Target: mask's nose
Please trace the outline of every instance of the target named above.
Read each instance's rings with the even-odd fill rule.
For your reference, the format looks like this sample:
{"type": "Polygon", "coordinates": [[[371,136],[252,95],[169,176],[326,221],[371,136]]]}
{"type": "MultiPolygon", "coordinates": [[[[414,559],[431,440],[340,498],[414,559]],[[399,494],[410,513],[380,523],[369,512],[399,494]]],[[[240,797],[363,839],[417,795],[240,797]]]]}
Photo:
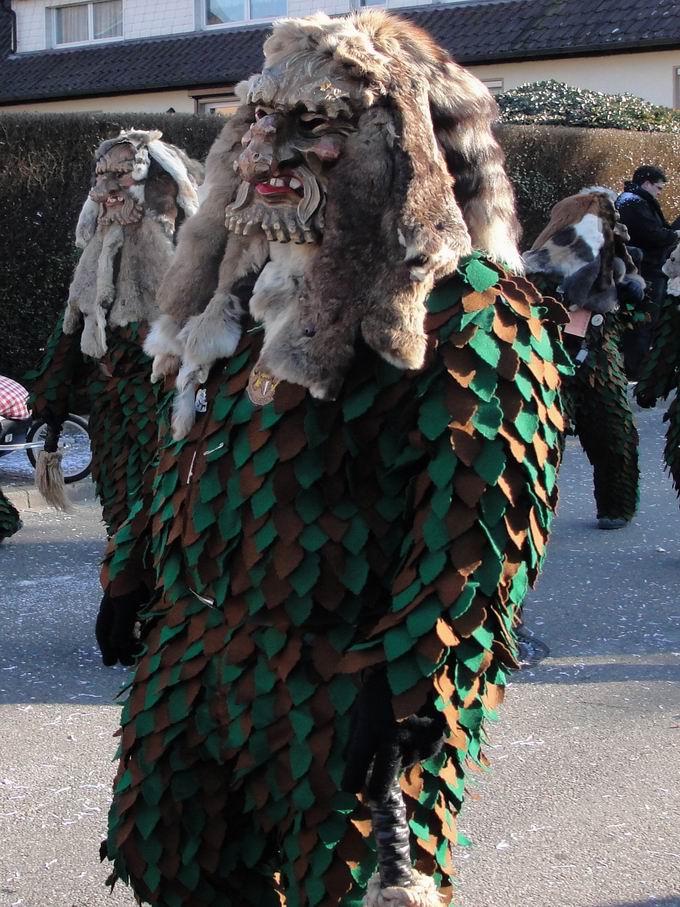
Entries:
{"type": "Polygon", "coordinates": [[[241,176],[247,182],[254,183],[266,181],[276,173],[279,162],[275,154],[278,120],[278,115],[272,114],[263,117],[253,123],[243,141],[245,148],[238,160],[238,169],[241,176]]]}

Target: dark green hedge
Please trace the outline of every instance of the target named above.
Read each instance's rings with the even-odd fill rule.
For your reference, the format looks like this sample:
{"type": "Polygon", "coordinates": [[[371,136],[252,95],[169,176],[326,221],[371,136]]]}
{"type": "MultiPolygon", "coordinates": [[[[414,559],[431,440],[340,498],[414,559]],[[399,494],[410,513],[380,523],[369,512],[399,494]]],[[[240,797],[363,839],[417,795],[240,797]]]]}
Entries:
{"type": "Polygon", "coordinates": [[[74,245],[74,229],[90,184],[93,152],[102,140],[118,134],[121,128],[159,128],[166,140],[182,147],[191,155],[202,160],[223,123],[219,118],[161,114],[9,114],[0,114],[0,288],[0,373],[19,379],[24,372],[34,365],[58,315],[65,303],[77,254],[74,245]]]}
{"type": "MultiPolygon", "coordinates": [[[[152,114],[87,115],[53,114],[0,114],[0,357],[0,373],[18,378],[36,363],[40,350],[66,300],[76,255],[72,238],[81,206],[89,187],[92,153],[102,139],[117,134],[122,127],[159,128],[167,140],[183,147],[193,156],[203,160],[222,123],[219,118],[152,114]]],[[[497,131],[507,154],[509,172],[517,193],[520,216],[525,229],[523,247],[527,248],[545,223],[550,209],[557,200],[589,184],[605,184],[618,191],[640,163],[653,163],[665,168],[670,181],[662,200],[670,220],[680,214],[680,135],[504,124],[497,131]]]]}

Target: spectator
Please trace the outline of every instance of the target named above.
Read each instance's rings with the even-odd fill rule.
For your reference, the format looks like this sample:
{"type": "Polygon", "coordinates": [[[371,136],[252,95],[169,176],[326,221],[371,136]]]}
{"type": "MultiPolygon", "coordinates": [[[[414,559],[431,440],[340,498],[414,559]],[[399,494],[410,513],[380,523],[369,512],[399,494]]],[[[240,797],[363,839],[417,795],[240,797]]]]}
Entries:
{"type": "MultiPolygon", "coordinates": [[[[662,267],[670,251],[678,243],[679,235],[675,228],[676,224],[671,225],[667,222],[658,199],[667,182],[664,172],[655,166],[646,165],[636,168],[632,180],[624,182],[624,190],[615,201],[621,220],[626,226],[630,235],[630,243],[642,251],[642,262],[638,269],[649,285],[649,300],[652,322],[656,320],[665,291],[665,278],[662,267]]],[[[626,368],[629,379],[637,380],[642,361],[650,345],[652,326],[648,324],[640,326],[626,336],[625,348],[626,368]]]]}

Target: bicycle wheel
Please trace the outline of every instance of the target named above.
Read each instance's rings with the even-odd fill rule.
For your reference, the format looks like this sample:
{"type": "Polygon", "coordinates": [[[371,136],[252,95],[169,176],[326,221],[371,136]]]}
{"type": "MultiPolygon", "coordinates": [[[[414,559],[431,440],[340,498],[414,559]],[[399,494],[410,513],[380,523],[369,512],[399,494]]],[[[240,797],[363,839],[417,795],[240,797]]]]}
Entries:
{"type": "MultiPolygon", "coordinates": [[[[59,441],[59,449],[62,453],[62,470],[66,484],[71,484],[85,478],[91,472],[91,463],[92,457],[87,419],[71,413],[64,421],[59,441]]],[[[34,422],[27,434],[27,441],[44,441],[47,431],[47,424],[43,422],[34,422]]],[[[35,469],[36,463],[36,449],[29,448],[26,452],[29,460],[35,469]]]]}

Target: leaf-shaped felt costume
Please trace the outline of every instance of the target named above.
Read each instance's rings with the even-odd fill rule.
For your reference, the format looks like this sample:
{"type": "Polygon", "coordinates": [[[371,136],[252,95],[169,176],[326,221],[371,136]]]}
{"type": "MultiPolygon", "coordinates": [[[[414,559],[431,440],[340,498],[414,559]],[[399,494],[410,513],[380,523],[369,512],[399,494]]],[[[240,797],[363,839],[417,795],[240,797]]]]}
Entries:
{"type": "MultiPolygon", "coordinates": [[[[567,335],[564,344],[575,360],[575,373],[565,380],[563,387],[564,407],[570,433],[577,436],[593,468],[594,495],[598,519],[631,521],[639,504],[639,437],[627,392],[628,382],[623,362],[622,339],[628,325],[639,315],[623,301],[618,312],[605,314],[601,324],[595,326],[590,322],[583,340],[567,335]]],[[[542,291],[560,297],[555,283],[530,275],[542,291]]]]}
{"type": "Polygon", "coordinates": [[[144,473],[156,454],[157,432],[156,411],[160,387],[150,383],[151,361],[141,348],[148,327],[140,323],[132,323],[122,327],[106,327],[107,351],[99,361],[83,355],[80,348],[80,333],[64,334],[61,317],[48,341],[43,359],[37,368],[25,377],[31,388],[30,404],[35,418],[44,419],[51,425],[60,426],[70,411],[77,407],[77,394],[83,395],[89,412],[89,426],[92,454],[92,473],[108,534],[113,534],[126,519],[130,508],[140,495],[144,473]]]}
{"type": "Polygon", "coordinates": [[[16,533],[21,526],[21,522],[18,511],[0,489],[0,542],[16,533]]]}
{"type": "MultiPolygon", "coordinates": [[[[494,715],[516,652],[514,631],[526,591],[540,570],[557,497],[556,479],[564,424],[560,400],[560,379],[570,368],[557,336],[555,314],[525,279],[503,276],[475,255],[428,298],[426,364],[420,371],[402,372],[365,347],[360,347],[336,401],[318,401],[298,385],[279,383],[272,403],[257,408],[246,393],[249,375],[260,354],[262,331],[246,331],[233,357],[214,366],[205,386],[207,407],[186,439],[162,445],[146,527],[157,576],[157,596],[146,613],[143,654],[136,666],[123,712],[120,758],[106,848],[115,877],[130,883],[141,901],[158,907],[360,905],[376,862],[368,809],[362,797],[341,790],[352,713],[366,669],[385,671],[395,716],[401,720],[432,706],[445,718],[447,740],[439,755],[408,770],[401,779],[415,866],[449,893],[457,814],[463,801],[466,773],[483,765],[484,720],[494,715]]],[[[121,580],[143,524],[132,517],[112,540],[104,575],[121,580]]]]}
{"type": "MultiPolygon", "coordinates": [[[[641,376],[635,391],[636,397],[643,406],[653,405],[659,398],[665,399],[680,387],[680,310],[678,306],[678,295],[673,295],[669,292],[663,300],[658,319],[654,326],[651,348],[643,364],[641,376]]],[[[668,425],[664,450],[664,461],[672,478],[675,490],[680,496],[680,405],[677,392],[673,397],[664,417],[668,425]]],[[[679,279],[671,277],[671,281],[679,279]]]]}

